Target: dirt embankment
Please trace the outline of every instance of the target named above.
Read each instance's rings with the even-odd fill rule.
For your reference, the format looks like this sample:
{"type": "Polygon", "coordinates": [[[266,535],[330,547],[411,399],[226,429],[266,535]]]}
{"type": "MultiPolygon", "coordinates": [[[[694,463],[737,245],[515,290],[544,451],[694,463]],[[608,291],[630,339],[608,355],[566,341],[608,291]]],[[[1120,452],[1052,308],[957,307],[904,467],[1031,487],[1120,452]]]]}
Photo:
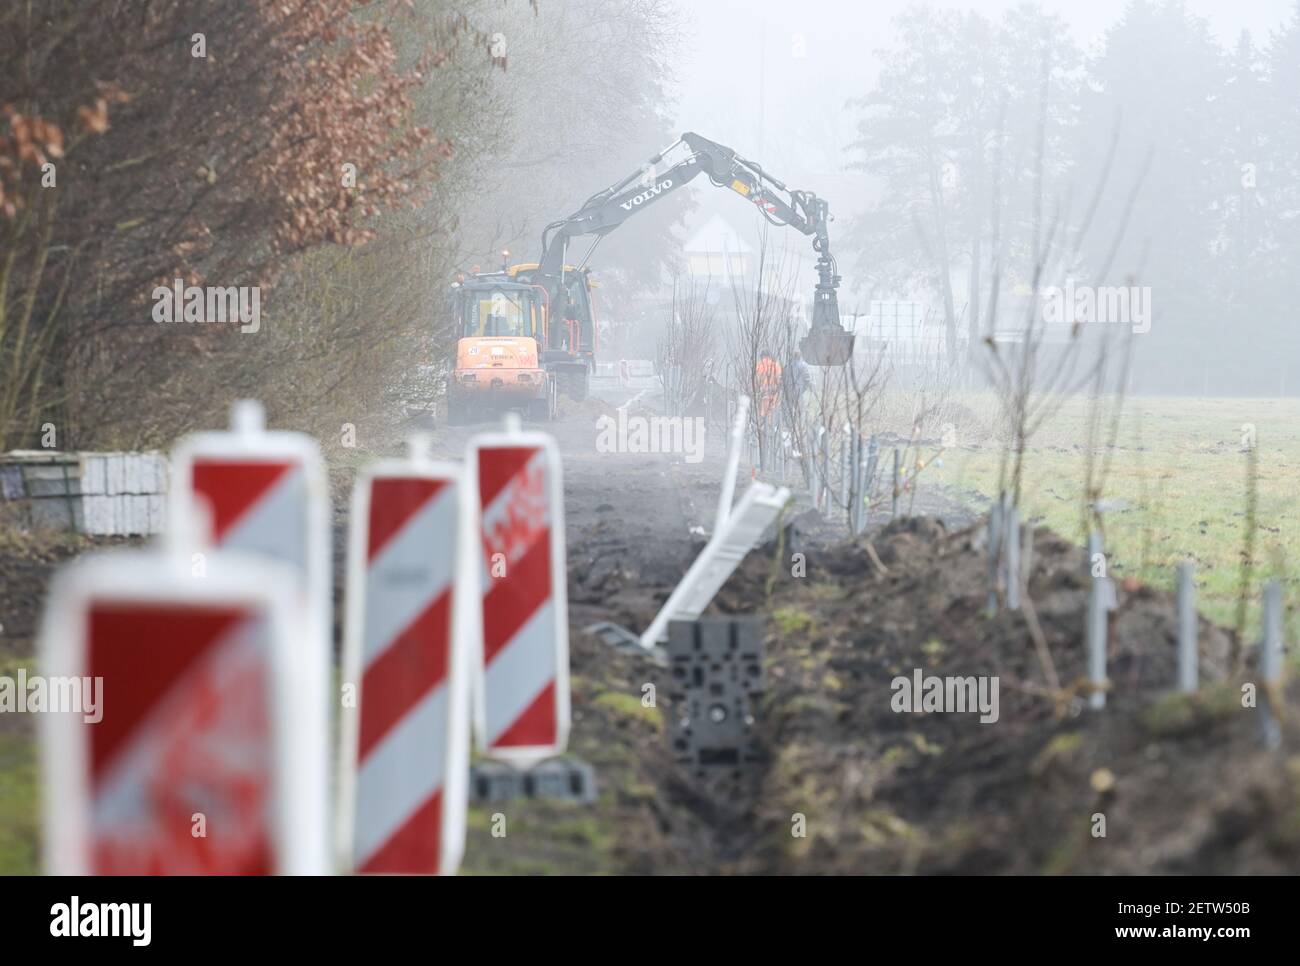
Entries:
{"type": "Polygon", "coordinates": [[[1242,708],[1241,680],[1226,677],[1227,633],[1200,622],[1202,692],[1193,699],[1174,693],[1176,613],[1171,595],[1138,586],[1122,588],[1112,630],[1106,711],[1086,711],[1083,617],[1087,583],[1083,551],[1048,533],[1037,534],[1029,588],[1064,700],[1044,694],[1046,673],[1022,613],[985,616],[986,556],[974,546],[975,529],[950,534],[935,520],[920,518],[893,523],[873,540],[878,566],[862,542],[808,549],[806,578],[792,578],[788,564],[753,554],[719,597],[722,610],[769,612],[769,691],[761,727],[771,758],[751,811],[750,839],[732,870],[749,872],[976,873],[1276,873],[1294,871],[1300,859],[1300,727],[1286,723],[1282,753],[1262,749],[1257,711],[1242,708]],[[896,676],[912,677],[917,668],[925,675],[998,678],[999,702],[997,721],[982,724],[978,713],[898,713],[891,708],[896,676]],[[806,836],[791,835],[794,815],[805,818],[806,836]]]}
{"type": "MultiPolygon", "coordinates": [[[[565,444],[574,714],[571,752],[597,766],[602,793],[592,808],[534,801],[474,809],[466,868],[478,871],[689,873],[1019,873],[1282,872],[1300,864],[1300,729],[1288,722],[1281,754],[1261,749],[1256,712],[1242,708],[1240,682],[1224,678],[1228,635],[1201,621],[1202,693],[1193,700],[1174,694],[1176,613],[1171,595],[1136,586],[1122,588],[1113,627],[1108,709],[1085,711],[1083,619],[1087,582],[1082,550],[1046,532],[1036,536],[1029,590],[1063,697],[1044,694],[1047,677],[1022,613],[986,617],[986,555],[974,545],[975,531],[951,532],[929,517],[898,521],[872,537],[879,567],[863,542],[844,541],[842,527],[805,523],[791,542],[754,551],[715,601],[714,611],[765,615],[768,689],[758,726],[769,757],[749,801],[711,802],[686,779],[665,749],[666,672],[582,633],[593,621],[610,620],[640,632],[699,550],[688,529],[711,516],[721,467],[643,458],[592,459],[576,435],[565,444]],[[894,713],[891,681],[917,669],[927,675],[998,678],[998,721],[981,725],[978,713],[894,713]],[[510,819],[507,838],[491,838],[488,815],[499,809],[510,819]],[[792,552],[805,554],[806,576],[792,576],[792,552]],[[642,702],[647,683],[656,683],[659,708],[642,702]],[[806,835],[793,835],[800,815],[806,835]]],[[[927,507],[964,522],[971,518],[933,491],[927,507]]]]}

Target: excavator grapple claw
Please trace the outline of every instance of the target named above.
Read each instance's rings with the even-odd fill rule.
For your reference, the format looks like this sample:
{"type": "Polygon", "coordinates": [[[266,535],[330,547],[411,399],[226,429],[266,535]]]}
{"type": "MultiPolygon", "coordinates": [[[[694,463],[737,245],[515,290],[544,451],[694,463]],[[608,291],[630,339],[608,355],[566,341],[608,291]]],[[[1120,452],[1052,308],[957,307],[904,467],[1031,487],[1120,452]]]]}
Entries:
{"type": "Polygon", "coordinates": [[[822,367],[839,367],[849,362],[853,353],[855,337],[853,332],[847,330],[842,326],[836,291],[841,278],[834,270],[834,261],[830,256],[825,243],[818,250],[822,253],[817,264],[819,279],[814,291],[812,317],[809,334],[801,341],[800,348],[804,360],[810,365],[822,367]]]}
{"type": "Polygon", "coordinates": [[[854,334],[836,326],[820,326],[812,329],[808,335],[800,342],[800,348],[803,358],[809,365],[823,367],[837,367],[847,364],[852,357],[855,340],[854,334]]]}

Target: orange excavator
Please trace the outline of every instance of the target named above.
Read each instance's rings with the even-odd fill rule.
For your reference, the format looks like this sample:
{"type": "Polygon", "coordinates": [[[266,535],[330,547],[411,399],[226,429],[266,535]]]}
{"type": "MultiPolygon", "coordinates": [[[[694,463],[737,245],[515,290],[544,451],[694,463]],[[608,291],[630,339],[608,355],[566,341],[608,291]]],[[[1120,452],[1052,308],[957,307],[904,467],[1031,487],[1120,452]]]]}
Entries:
{"type": "MultiPolygon", "coordinates": [[[[754,204],[771,224],[792,227],[813,239],[818,274],[809,333],[799,345],[807,363],[825,367],[844,365],[853,354],[854,336],[841,326],[836,292],[841,279],[830,251],[828,202],[811,192],[792,189],[731,149],[689,131],[633,174],[591,196],[577,211],[546,226],[542,238],[542,252],[536,263],[517,264],[500,272],[476,275],[460,286],[464,294],[486,292],[490,304],[494,286],[515,305],[505,315],[512,320],[509,339],[530,338],[536,342],[536,355],[511,356],[506,345],[473,350],[473,343],[458,346],[457,367],[449,383],[448,408],[460,416],[471,403],[518,404],[521,399],[528,412],[554,415],[552,397],[562,393],[580,401],[587,396],[589,377],[596,364],[597,330],[587,263],[601,239],[636,214],[705,173],[712,184],[732,191],[754,204]],[[576,266],[566,261],[570,239],[593,235],[593,242],[576,266]],[[546,374],[544,395],[534,375],[539,369],[546,374]],[[520,374],[512,383],[511,361],[520,374]]],[[[478,307],[461,310],[459,341],[499,338],[486,320],[494,316],[483,308],[483,294],[474,294],[478,307]]]]}

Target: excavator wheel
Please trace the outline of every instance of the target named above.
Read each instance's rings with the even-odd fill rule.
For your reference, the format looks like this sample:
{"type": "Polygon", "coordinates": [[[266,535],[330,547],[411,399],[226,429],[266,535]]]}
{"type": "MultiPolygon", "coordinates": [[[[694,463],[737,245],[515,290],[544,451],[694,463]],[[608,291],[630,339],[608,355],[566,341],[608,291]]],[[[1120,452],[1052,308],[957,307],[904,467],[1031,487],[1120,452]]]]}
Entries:
{"type": "Polygon", "coordinates": [[[803,358],[810,365],[822,367],[837,367],[846,364],[852,357],[855,339],[854,334],[834,326],[820,326],[811,330],[808,336],[801,341],[800,347],[803,358]]]}

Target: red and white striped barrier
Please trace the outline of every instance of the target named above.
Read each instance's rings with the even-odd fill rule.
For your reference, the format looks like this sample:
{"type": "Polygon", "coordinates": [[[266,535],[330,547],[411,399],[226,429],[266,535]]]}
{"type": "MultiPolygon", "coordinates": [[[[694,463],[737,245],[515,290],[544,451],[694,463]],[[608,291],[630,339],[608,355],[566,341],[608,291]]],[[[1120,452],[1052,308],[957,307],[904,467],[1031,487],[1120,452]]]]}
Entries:
{"type": "MultiPolygon", "coordinates": [[[[210,521],[213,547],[234,550],[286,564],[299,576],[299,602],[296,619],[305,626],[301,648],[294,658],[295,677],[315,710],[315,727],[329,736],[332,701],[330,685],[332,609],[328,487],[317,441],[302,433],[265,430],[262,407],[254,401],[242,400],[232,406],[230,431],[199,432],[181,439],[172,454],[173,478],[169,496],[170,526],[186,526],[201,518],[210,521]]],[[[328,747],[322,743],[318,760],[298,763],[303,779],[323,802],[328,796],[328,747]]],[[[306,833],[328,843],[328,827],[324,824],[306,833]]]]}
{"type": "Polygon", "coordinates": [[[193,575],[189,554],[118,551],[92,555],[59,572],[50,588],[40,638],[41,669],[50,682],[81,682],[82,693],[100,682],[99,721],[78,712],[42,714],[46,869],[53,874],[321,874],[329,870],[326,851],[310,831],[324,822],[325,801],[307,780],[304,764],[325,755],[326,734],[315,725],[314,710],[296,684],[294,661],[305,645],[296,613],[297,582],[288,568],[251,557],[214,553],[200,578],[193,575]]]}
{"type": "Polygon", "coordinates": [[[516,416],[503,432],[479,434],[470,440],[467,453],[467,485],[476,511],[477,551],[474,566],[482,599],[474,638],[483,646],[474,677],[475,729],[480,749],[489,756],[524,766],[565,751],[570,716],[567,597],[561,462],[553,439],[544,433],[519,431],[516,416]]]}
{"type": "Polygon", "coordinates": [[[262,409],[255,401],[241,400],[232,407],[230,431],[199,432],[183,438],[172,453],[173,477],[169,508],[172,515],[193,516],[200,500],[208,506],[213,542],[221,548],[242,550],[288,563],[303,575],[304,589],[322,633],[330,628],[330,561],[327,481],[318,445],[308,434],[265,430],[262,409]]]}
{"type": "Polygon", "coordinates": [[[471,640],[463,628],[468,604],[476,600],[468,532],[463,533],[461,470],[453,464],[428,462],[420,445],[412,444],[412,459],[382,461],[361,472],[354,489],[347,580],[344,685],[356,687],[356,701],[344,702],[339,835],[345,866],[361,873],[449,874],[456,872],[464,849],[468,783],[471,640]]]}

